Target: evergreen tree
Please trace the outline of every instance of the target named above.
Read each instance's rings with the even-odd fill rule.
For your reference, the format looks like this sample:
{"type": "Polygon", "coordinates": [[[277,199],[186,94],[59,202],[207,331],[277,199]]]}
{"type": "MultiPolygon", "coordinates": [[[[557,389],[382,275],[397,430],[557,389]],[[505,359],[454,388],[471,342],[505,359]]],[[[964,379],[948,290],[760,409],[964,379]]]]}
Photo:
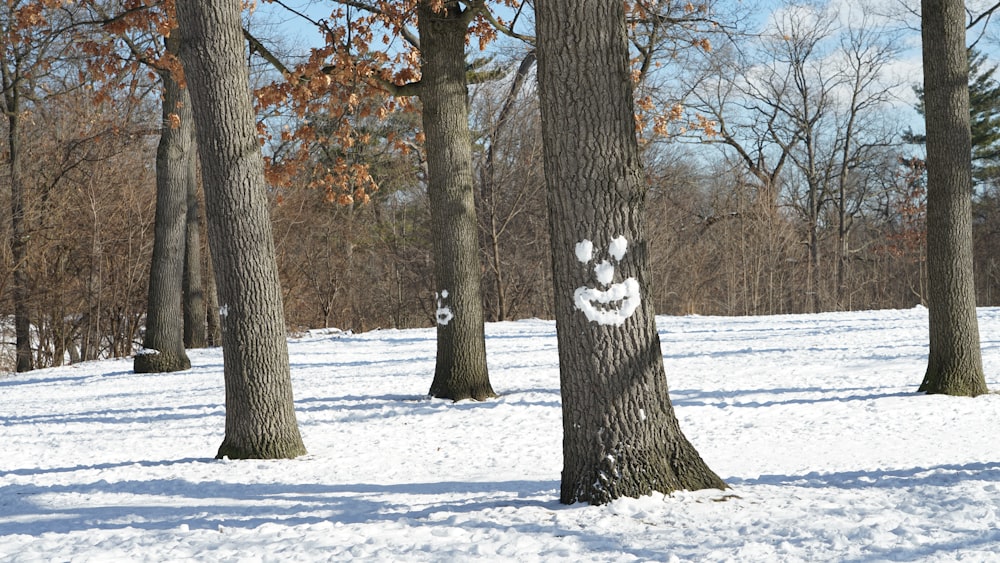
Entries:
{"type": "Polygon", "coordinates": [[[969,86],[973,176],[976,183],[994,182],[1000,175],[1000,84],[994,76],[998,68],[996,64],[987,66],[987,56],[972,49],[970,53],[970,86],[969,86]]]}
{"type": "MultiPolygon", "coordinates": [[[[1000,178],[1000,82],[994,77],[999,65],[988,63],[988,56],[971,48],[968,52],[969,66],[969,99],[972,152],[973,179],[975,184],[991,183],[1000,178]]],[[[923,86],[914,86],[917,97],[916,111],[923,117],[925,109],[923,86]]],[[[926,144],[926,134],[918,134],[908,131],[903,137],[909,143],[926,144]]]]}

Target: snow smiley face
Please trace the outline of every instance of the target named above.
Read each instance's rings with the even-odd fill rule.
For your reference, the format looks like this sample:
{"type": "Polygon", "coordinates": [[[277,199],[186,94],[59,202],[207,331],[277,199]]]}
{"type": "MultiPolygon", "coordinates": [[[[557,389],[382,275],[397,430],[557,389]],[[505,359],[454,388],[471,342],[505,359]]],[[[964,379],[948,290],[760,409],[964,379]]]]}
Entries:
{"type": "Polygon", "coordinates": [[[435,317],[438,324],[442,326],[446,326],[455,317],[450,307],[446,304],[449,294],[448,290],[443,290],[439,293],[435,292],[436,305],[437,307],[435,317]]]}
{"type": "MultiPolygon", "coordinates": [[[[577,288],[574,293],[574,305],[591,321],[608,326],[621,326],[636,310],[640,303],[640,289],[636,278],[630,277],[618,283],[614,283],[616,264],[619,264],[627,253],[628,241],[622,236],[618,236],[611,241],[608,248],[608,258],[594,264],[593,271],[598,283],[598,288],[582,286],[577,288]]],[[[594,250],[592,241],[584,239],[576,244],[575,253],[578,260],[584,264],[590,264],[594,259],[594,250]]]]}

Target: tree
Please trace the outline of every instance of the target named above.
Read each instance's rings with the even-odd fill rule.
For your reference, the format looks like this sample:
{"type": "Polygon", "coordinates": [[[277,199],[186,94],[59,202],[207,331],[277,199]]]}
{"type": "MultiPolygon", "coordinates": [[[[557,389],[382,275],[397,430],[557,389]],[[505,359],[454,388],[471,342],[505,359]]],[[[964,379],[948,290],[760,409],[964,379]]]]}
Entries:
{"type": "Polygon", "coordinates": [[[191,0],[179,0],[176,7],[181,39],[181,55],[197,124],[196,134],[204,181],[211,252],[218,285],[223,333],[224,374],[226,386],[226,431],[217,458],[291,458],[306,453],[295,418],[281,295],[265,193],[263,161],[255,128],[241,26],[241,3],[237,0],[208,3],[191,0]]]}
{"type": "Polygon", "coordinates": [[[0,10],[0,89],[2,93],[0,110],[6,121],[6,135],[10,181],[11,227],[9,244],[13,265],[11,280],[14,308],[16,372],[24,372],[33,369],[30,314],[28,302],[31,291],[28,272],[29,244],[32,229],[26,212],[28,185],[23,173],[24,159],[22,139],[26,110],[33,99],[34,90],[40,81],[45,79],[54,61],[61,57],[66,46],[65,39],[60,37],[64,31],[50,19],[54,14],[50,3],[14,1],[5,3],[0,10]]]}
{"type": "MultiPolygon", "coordinates": [[[[135,355],[133,364],[135,373],[171,372],[190,368],[184,341],[186,312],[183,306],[188,207],[189,163],[192,162],[194,150],[194,125],[189,93],[174,75],[177,70],[168,67],[159,69],[163,92],[161,133],[156,156],[157,184],[157,199],[153,253],[149,276],[146,327],[142,349],[135,355]]],[[[166,42],[168,52],[177,53],[177,37],[167,37],[166,42]]]]}
{"type": "MultiPolygon", "coordinates": [[[[969,79],[969,100],[973,177],[977,184],[994,181],[1000,173],[1000,84],[994,76],[997,69],[996,65],[986,66],[988,60],[986,55],[974,49],[968,49],[969,79]]],[[[913,88],[917,98],[916,111],[923,116],[925,111],[924,88],[918,85],[913,88]]],[[[918,144],[926,143],[926,136],[908,131],[903,138],[908,142],[918,144]]]]}
{"type": "Polygon", "coordinates": [[[540,129],[536,92],[524,92],[536,60],[533,49],[523,58],[509,81],[484,83],[477,86],[470,101],[473,128],[476,132],[478,192],[476,200],[480,225],[481,249],[486,267],[483,276],[484,301],[487,319],[493,321],[511,320],[520,316],[551,317],[550,261],[548,257],[547,224],[540,129]]]}
{"type": "Polygon", "coordinates": [[[987,392],[981,357],[974,288],[970,189],[972,185],[968,61],[965,45],[964,4],[961,0],[922,0],[922,50],[924,74],[925,125],[927,133],[927,229],[929,333],[930,341],[928,367],[919,391],[952,395],[975,396],[987,392]]]}
{"type": "MultiPolygon", "coordinates": [[[[328,20],[314,23],[326,34],[327,46],[314,50],[308,61],[290,72],[264,45],[250,36],[252,48],[279,69],[289,81],[260,97],[285,103],[289,97],[299,116],[312,112],[317,103],[331,105],[331,114],[357,112],[363,117],[371,112],[370,99],[386,93],[397,98],[420,97],[427,159],[427,190],[431,205],[432,236],[434,240],[435,318],[438,329],[438,350],[434,376],[429,393],[438,398],[482,400],[496,395],[488,379],[478,248],[467,96],[468,72],[464,50],[472,25],[489,28],[491,17],[484,1],[418,0],[397,3],[350,0],[336,0],[348,10],[335,10],[328,20]],[[370,50],[377,26],[384,26],[386,43],[401,35],[411,51],[400,53],[395,60],[404,67],[394,74],[387,53],[370,50]],[[416,17],[417,35],[408,27],[416,17]],[[354,18],[358,9],[366,15],[354,18]],[[419,80],[414,65],[419,62],[419,80]]],[[[324,188],[347,192],[331,198],[346,203],[368,198],[364,191],[371,180],[364,167],[343,165],[325,174],[324,188]]],[[[359,140],[352,130],[353,116],[346,116],[334,137],[349,146],[359,140]]],[[[288,137],[299,135],[310,143],[317,137],[309,124],[288,137]]]]}
{"type": "Polygon", "coordinates": [[[105,89],[116,95],[136,96],[135,87],[129,88],[115,77],[122,73],[136,73],[144,69],[149,79],[158,79],[162,87],[161,121],[156,163],[158,189],[154,248],[149,275],[143,348],[135,355],[134,368],[137,372],[177,371],[189,367],[184,345],[203,346],[205,321],[201,287],[196,162],[194,158],[194,133],[188,92],[182,82],[180,65],[177,56],[178,41],[168,33],[175,24],[173,3],[128,3],[121,5],[83,1],[79,5],[84,16],[77,22],[81,28],[89,28],[93,31],[80,49],[92,57],[88,69],[92,78],[107,83],[105,89]]]}
{"type": "Polygon", "coordinates": [[[201,261],[201,206],[198,197],[198,171],[196,151],[193,147],[188,156],[186,167],[187,176],[184,269],[183,276],[183,297],[184,331],[183,338],[184,346],[190,348],[205,348],[208,344],[204,283],[201,261]]]}
{"type": "Polygon", "coordinates": [[[469,123],[465,53],[466,36],[476,10],[464,9],[459,1],[444,2],[439,8],[431,1],[421,1],[418,7],[418,26],[422,58],[420,88],[428,174],[428,193],[431,205],[435,263],[437,340],[437,361],[429,395],[456,401],[469,398],[480,400],[495,396],[487,372],[480,270],[469,123]]]}
{"type": "Polygon", "coordinates": [[[970,48],[969,53],[969,97],[972,143],[973,178],[978,183],[995,181],[1000,174],[1000,84],[994,76],[997,70],[997,64],[984,68],[987,62],[986,55],[970,48]]]}
{"type": "MultiPolygon", "coordinates": [[[[997,66],[990,63],[984,54],[971,47],[968,51],[969,65],[969,100],[972,158],[972,174],[975,191],[973,195],[974,271],[976,278],[976,291],[981,305],[992,305],[996,294],[997,272],[996,217],[1000,204],[996,196],[1000,174],[1000,84],[995,77],[997,66]]],[[[924,89],[918,85],[914,87],[917,98],[916,110],[924,116],[924,89]]],[[[926,136],[907,131],[903,139],[909,143],[926,144],[926,136]]]]}
{"type": "Polygon", "coordinates": [[[859,26],[848,28],[848,33],[841,41],[841,51],[846,61],[842,71],[849,98],[838,114],[835,127],[836,132],[830,169],[836,179],[832,197],[836,213],[837,233],[836,293],[838,306],[843,309],[851,305],[847,279],[850,268],[852,249],[850,241],[858,215],[869,195],[870,186],[877,183],[865,181],[866,169],[881,169],[885,148],[894,144],[898,130],[877,117],[887,114],[893,85],[882,83],[883,70],[896,58],[898,51],[895,45],[898,38],[863,15],[859,26]]]}
{"type": "Polygon", "coordinates": [[[709,469],[681,431],[669,398],[659,340],[647,285],[649,275],[648,250],[641,214],[645,190],[636,137],[624,9],[622,2],[539,0],[536,4],[540,97],[546,181],[548,197],[564,429],[561,502],[602,504],[619,497],[687,489],[726,488],[724,482],[709,469]]]}
{"type": "MultiPolygon", "coordinates": [[[[27,304],[29,289],[27,267],[29,231],[25,214],[25,187],[22,172],[21,136],[22,132],[23,108],[28,72],[26,60],[31,52],[30,47],[24,48],[14,41],[2,45],[0,67],[2,73],[3,113],[7,121],[7,141],[9,157],[11,202],[11,230],[10,243],[13,266],[12,279],[16,348],[16,372],[30,371],[33,367],[31,348],[30,319],[27,304]]],[[[30,32],[18,28],[23,25],[20,11],[11,10],[4,14],[4,23],[3,35],[12,38],[30,36],[30,32]]]]}
{"type": "Polygon", "coordinates": [[[776,203],[785,196],[801,218],[806,256],[798,262],[804,264],[803,310],[815,312],[833,307],[846,308],[852,304],[848,278],[859,246],[850,241],[876,182],[865,163],[880,161],[895,137],[891,105],[893,85],[883,75],[897,53],[895,33],[863,14],[843,26],[829,3],[807,3],[791,0],[782,3],[763,33],[738,45],[733,43],[709,56],[708,77],[697,74],[691,80],[697,110],[710,115],[716,127],[699,137],[732,153],[760,183],[765,197],[776,203]],[[832,234],[836,242],[832,248],[826,241],[832,234]]]}
{"type": "MultiPolygon", "coordinates": [[[[135,281],[146,276],[150,254],[144,242],[152,217],[150,206],[152,179],[141,159],[150,156],[148,110],[137,97],[113,96],[101,88],[73,88],[74,83],[96,84],[86,77],[86,60],[64,59],[53,63],[50,74],[34,73],[43,88],[60,84],[58,95],[44,96],[45,90],[32,88],[25,99],[24,119],[19,121],[18,173],[23,191],[24,224],[29,236],[23,270],[30,290],[20,305],[31,313],[31,345],[29,352],[34,369],[116,354],[130,355],[139,330],[133,330],[145,298],[144,291],[135,292],[135,281]]],[[[2,316],[15,309],[12,292],[5,291],[14,269],[7,247],[0,254],[0,288],[2,316]]],[[[6,186],[10,180],[11,167],[0,165],[0,181],[6,186]]],[[[9,223],[0,220],[0,239],[9,240],[9,223]]],[[[10,210],[9,191],[0,189],[0,203],[10,210]]],[[[6,137],[0,140],[0,155],[10,156],[6,137]]],[[[17,363],[4,364],[0,370],[14,370],[17,363]]]]}

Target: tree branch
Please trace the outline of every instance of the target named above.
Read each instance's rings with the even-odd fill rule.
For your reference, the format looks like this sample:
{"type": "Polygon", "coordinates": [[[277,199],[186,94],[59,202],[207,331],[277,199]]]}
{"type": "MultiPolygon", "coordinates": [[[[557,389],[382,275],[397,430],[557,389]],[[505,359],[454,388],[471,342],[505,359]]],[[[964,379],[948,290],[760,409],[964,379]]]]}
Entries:
{"type": "Polygon", "coordinates": [[[1000,9],[1000,1],[991,7],[987,10],[983,12],[976,17],[970,20],[966,27],[967,30],[977,25],[985,19],[988,20],[996,10],[1000,9]]]}
{"type": "MultiPolygon", "coordinates": [[[[334,0],[335,2],[345,6],[354,7],[375,15],[382,16],[387,16],[385,12],[376,6],[370,3],[357,0],[334,0]]],[[[419,37],[410,29],[400,23],[399,30],[404,40],[415,48],[420,49],[420,44],[419,37]]],[[[317,26],[324,27],[318,23],[316,23],[317,26]]]]}
{"type": "Polygon", "coordinates": [[[259,55],[283,75],[287,77],[291,74],[288,68],[248,30],[245,27],[242,32],[249,45],[249,49],[251,56],[255,53],[259,55]]]}
{"type": "MultiPolygon", "coordinates": [[[[481,12],[483,16],[496,30],[502,34],[515,39],[523,41],[531,45],[535,45],[536,39],[534,36],[526,35],[515,32],[513,26],[506,26],[499,22],[489,9],[484,8],[481,12]]],[[[521,12],[525,2],[522,2],[514,19],[515,23],[521,12]]]]}

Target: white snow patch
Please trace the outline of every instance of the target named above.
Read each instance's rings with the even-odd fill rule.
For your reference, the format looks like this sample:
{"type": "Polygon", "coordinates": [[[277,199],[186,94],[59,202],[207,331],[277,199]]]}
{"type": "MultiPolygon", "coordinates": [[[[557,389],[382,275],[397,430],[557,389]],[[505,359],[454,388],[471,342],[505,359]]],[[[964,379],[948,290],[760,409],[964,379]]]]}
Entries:
{"type": "Polygon", "coordinates": [[[597,264],[594,269],[597,278],[599,282],[606,285],[611,283],[614,278],[615,267],[608,261],[604,260],[597,264]]]}
{"type": "Polygon", "coordinates": [[[575,247],[575,253],[578,261],[585,264],[590,262],[593,257],[593,244],[590,240],[584,239],[577,243],[575,247]]]}
{"type": "Polygon", "coordinates": [[[448,290],[443,290],[439,293],[435,293],[437,309],[436,310],[436,320],[439,325],[443,326],[447,326],[454,317],[454,315],[450,307],[444,304],[444,300],[448,298],[449,294],[448,290]]]}
{"type": "Polygon", "coordinates": [[[609,253],[615,260],[620,262],[624,257],[627,251],[628,243],[624,236],[619,235],[613,239],[609,245],[609,253]]]}
{"type": "Polygon", "coordinates": [[[629,278],[620,283],[613,284],[606,290],[600,290],[583,286],[577,288],[574,293],[574,303],[577,309],[583,312],[590,321],[609,326],[621,326],[633,314],[640,304],[640,296],[639,285],[635,278],[629,278]]]}

